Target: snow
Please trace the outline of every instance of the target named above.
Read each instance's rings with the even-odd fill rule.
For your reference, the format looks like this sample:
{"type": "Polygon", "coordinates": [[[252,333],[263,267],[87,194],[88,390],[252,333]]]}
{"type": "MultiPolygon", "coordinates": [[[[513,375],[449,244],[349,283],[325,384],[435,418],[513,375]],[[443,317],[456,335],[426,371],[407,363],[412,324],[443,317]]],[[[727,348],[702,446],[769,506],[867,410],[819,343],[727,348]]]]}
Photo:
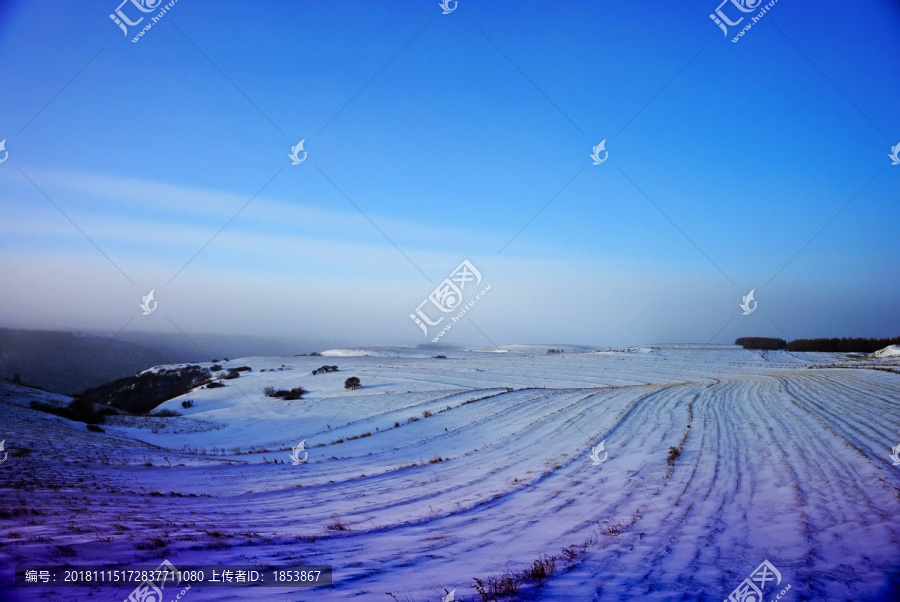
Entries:
{"type": "Polygon", "coordinates": [[[896,345],[891,345],[886,347],[871,354],[872,357],[893,357],[900,356],[900,346],[896,345]]]}
{"type": "Polygon", "coordinates": [[[20,385],[8,380],[0,379],[0,399],[10,403],[26,407],[33,401],[44,403],[48,405],[59,407],[68,405],[71,401],[70,397],[49,392],[20,385]]]}
{"type": "MultiPolygon", "coordinates": [[[[889,600],[900,557],[900,527],[896,521],[900,472],[888,455],[900,436],[900,375],[834,354],[750,351],[731,346],[649,345],[614,351],[559,345],[508,345],[502,354],[389,347],[335,350],[324,357],[256,357],[231,360],[225,367],[252,366],[221,389],[199,389],[159,406],[182,413],[180,418],[117,418],[100,433],[87,432],[83,425],[28,409],[18,399],[47,393],[0,388],[0,408],[9,459],[0,469],[5,513],[0,515],[0,600],[67,600],[72,592],[98,600],[123,600],[127,590],[16,590],[7,587],[10,565],[41,562],[178,564],[333,564],[336,587],[329,589],[267,589],[263,597],[274,600],[387,600],[436,600],[454,588],[457,600],[479,600],[472,578],[523,570],[544,553],[557,556],[555,573],[543,588],[525,582],[517,599],[549,600],[723,600],[766,558],[792,587],[783,600],[824,599],[889,600]],[[308,389],[303,400],[287,401],[264,396],[264,387],[308,389]],[[304,439],[309,462],[293,467],[289,451],[304,439]],[[595,467],[587,455],[602,440],[609,459],[595,467]],[[348,376],[358,376],[364,387],[348,392],[342,385],[348,376]],[[322,363],[339,365],[338,372],[311,375],[322,363]],[[350,531],[327,529],[337,517],[350,531]],[[682,451],[671,467],[667,461],[672,447],[682,451]],[[164,543],[158,549],[143,545],[156,539],[164,543]]],[[[260,599],[258,590],[191,588],[189,601],[260,599]]]]}
{"type": "Polygon", "coordinates": [[[438,348],[430,349],[423,349],[412,347],[384,346],[376,347],[354,348],[343,348],[327,350],[320,353],[321,357],[389,357],[430,358],[437,354],[446,354],[447,350],[442,350],[438,348]]]}
{"type": "Polygon", "coordinates": [[[324,357],[356,357],[374,355],[382,356],[382,354],[373,349],[369,350],[363,349],[334,349],[323,351],[320,355],[324,357]]]}

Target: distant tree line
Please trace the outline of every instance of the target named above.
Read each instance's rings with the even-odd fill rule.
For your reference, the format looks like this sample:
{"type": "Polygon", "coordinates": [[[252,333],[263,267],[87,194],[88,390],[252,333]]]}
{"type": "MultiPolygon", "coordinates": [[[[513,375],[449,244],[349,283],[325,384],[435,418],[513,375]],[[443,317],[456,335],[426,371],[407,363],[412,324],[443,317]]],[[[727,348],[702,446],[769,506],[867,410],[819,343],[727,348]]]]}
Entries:
{"type": "Polygon", "coordinates": [[[743,346],[744,349],[769,350],[777,350],[786,349],[788,345],[787,341],[781,338],[759,337],[742,337],[735,340],[735,344],[743,346]]]}
{"type": "Polygon", "coordinates": [[[788,344],[788,350],[794,351],[852,352],[872,353],[890,345],[900,345],[900,337],[882,339],[872,338],[831,338],[803,339],[792,341],[788,344]]]}
{"type": "Polygon", "coordinates": [[[735,340],[735,344],[747,349],[772,350],[785,349],[798,352],[839,352],[846,353],[851,352],[872,353],[890,345],[900,345],[900,337],[890,338],[829,338],[799,339],[788,342],[781,338],[758,337],[742,337],[735,340]]]}

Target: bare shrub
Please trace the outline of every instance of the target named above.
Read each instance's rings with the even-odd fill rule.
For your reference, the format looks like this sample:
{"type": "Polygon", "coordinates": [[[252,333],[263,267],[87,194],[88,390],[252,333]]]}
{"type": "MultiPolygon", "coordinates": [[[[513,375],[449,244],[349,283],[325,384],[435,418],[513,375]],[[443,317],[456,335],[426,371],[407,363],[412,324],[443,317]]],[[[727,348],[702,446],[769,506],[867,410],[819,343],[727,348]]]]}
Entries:
{"type": "Polygon", "coordinates": [[[348,525],[342,521],[335,515],[332,520],[332,522],[328,524],[326,528],[329,530],[342,531],[349,531],[350,529],[348,525]]]}
{"type": "Polygon", "coordinates": [[[541,554],[538,559],[534,560],[531,566],[523,572],[525,578],[533,582],[539,587],[546,585],[547,581],[556,571],[556,556],[549,556],[545,554],[541,554]]]}
{"type": "Polygon", "coordinates": [[[671,467],[673,467],[678,459],[679,459],[682,452],[681,448],[673,446],[669,448],[669,452],[667,460],[667,464],[671,467]]]}
{"type": "Polygon", "coordinates": [[[492,601],[500,599],[502,597],[517,595],[523,578],[508,569],[503,574],[488,576],[485,581],[474,578],[476,591],[479,593],[484,601],[492,601]]]}
{"type": "Polygon", "coordinates": [[[617,521],[611,520],[604,520],[601,521],[599,530],[600,534],[610,536],[617,536],[624,532],[626,527],[617,521]]]}

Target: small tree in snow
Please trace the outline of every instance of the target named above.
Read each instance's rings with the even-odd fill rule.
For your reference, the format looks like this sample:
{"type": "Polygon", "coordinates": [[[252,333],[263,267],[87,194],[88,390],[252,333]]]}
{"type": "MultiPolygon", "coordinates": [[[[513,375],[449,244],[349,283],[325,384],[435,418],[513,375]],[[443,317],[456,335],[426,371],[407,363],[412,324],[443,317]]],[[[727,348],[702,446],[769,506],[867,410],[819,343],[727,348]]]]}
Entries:
{"type": "Polygon", "coordinates": [[[359,378],[354,376],[355,377],[350,377],[345,380],[345,389],[350,390],[354,390],[360,387],[361,383],[359,378]]]}

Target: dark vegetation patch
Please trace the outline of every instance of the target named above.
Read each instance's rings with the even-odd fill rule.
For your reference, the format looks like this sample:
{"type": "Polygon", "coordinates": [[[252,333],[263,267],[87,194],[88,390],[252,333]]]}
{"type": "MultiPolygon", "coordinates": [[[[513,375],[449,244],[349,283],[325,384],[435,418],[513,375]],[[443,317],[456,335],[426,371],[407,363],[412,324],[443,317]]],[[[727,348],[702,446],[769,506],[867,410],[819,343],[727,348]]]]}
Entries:
{"type": "MultiPolygon", "coordinates": [[[[88,424],[103,424],[106,415],[126,414],[146,415],[164,402],[187,393],[194,389],[205,385],[209,388],[225,386],[212,380],[210,371],[195,364],[187,366],[143,373],[130,377],[119,379],[107,384],[87,390],[75,397],[69,405],[61,408],[35,401],[30,404],[31,408],[88,424]]],[[[153,415],[162,416],[178,416],[176,412],[165,410],[153,415]]],[[[242,371],[251,369],[243,367],[234,371],[235,377],[242,371]]]]}
{"type": "Polygon", "coordinates": [[[680,447],[671,446],[669,450],[667,461],[668,466],[673,467],[678,459],[680,458],[682,451],[680,447]]]}
{"type": "Polygon", "coordinates": [[[742,337],[735,340],[735,345],[741,345],[744,349],[763,350],[782,350],[787,348],[787,341],[781,338],[759,337],[742,337]]]}
{"type": "Polygon", "coordinates": [[[769,350],[786,349],[793,352],[870,353],[891,345],[900,345],[900,337],[888,338],[829,338],[799,339],[788,342],[779,338],[755,337],[742,337],[735,340],[735,344],[741,345],[746,349],[756,349],[769,350]]]}
{"type": "Polygon", "coordinates": [[[96,404],[126,411],[132,414],[146,414],[165,401],[187,393],[196,388],[211,383],[212,379],[208,370],[196,365],[188,365],[184,367],[142,373],[135,376],[121,379],[86,391],[76,397],[72,404],[96,404]]]}
{"type": "Polygon", "coordinates": [[[75,399],[67,406],[60,407],[37,401],[31,401],[28,406],[32,409],[55,415],[71,420],[85,423],[91,425],[104,423],[106,415],[122,413],[110,408],[99,407],[94,404],[77,399],[75,399]]]}
{"type": "Polygon", "coordinates": [[[827,352],[841,352],[848,353],[853,352],[872,353],[890,345],[900,345],[900,337],[892,338],[824,338],[795,340],[788,343],[788,350],[800,352],[810,351],[827,352]]]}
{"type": "Polygon", "coordinates": [[[274,387],[269,386],[264,389],[264,393],[267,397],[278,398],[285,400],[297,400],[302,398],[302,397],[307,391],[301,387],[296,387],[289,390],[283,389],[276,390],[274,387]]]}

